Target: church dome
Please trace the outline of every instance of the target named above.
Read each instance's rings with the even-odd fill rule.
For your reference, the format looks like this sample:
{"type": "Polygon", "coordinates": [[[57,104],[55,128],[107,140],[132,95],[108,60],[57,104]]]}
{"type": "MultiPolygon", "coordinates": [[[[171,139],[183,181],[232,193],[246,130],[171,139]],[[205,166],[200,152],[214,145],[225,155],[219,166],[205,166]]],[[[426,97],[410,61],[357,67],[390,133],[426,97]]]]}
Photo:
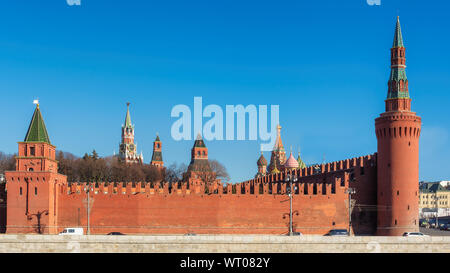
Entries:
{"type": "Polygon", "coordinates": [[[258,158],[257,165],[260,166],[267,166],[268,162],[267,161],[263,155],[262,153],[259,159],[258,158]]]}
{"type": "Polygon", "coordinates": [[[287,160],[284,166],[286,168],[298,168],[299,166],[299,164],[297,160],[293,157],[292,153],[291,153],[289,158],[287,160]]]}

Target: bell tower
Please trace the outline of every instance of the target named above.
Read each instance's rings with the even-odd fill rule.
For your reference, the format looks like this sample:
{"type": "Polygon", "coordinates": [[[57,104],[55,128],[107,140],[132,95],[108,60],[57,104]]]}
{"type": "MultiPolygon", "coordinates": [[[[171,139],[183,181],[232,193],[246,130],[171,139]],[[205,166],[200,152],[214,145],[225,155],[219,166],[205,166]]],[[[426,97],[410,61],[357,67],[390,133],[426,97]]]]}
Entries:
{"type": "Polygon", "coordinates": [[[377,168],[377,200],[378,206],[377,235],[386,236],[398,236],[406,232],[418,231],[419,222],[418,218],[419,164],[419,139],[421,127],[421,118],[411,111],[411,101],[405,69],[406,65],[405,49],[402,36],[399,18],[397,18],[393,45],[391,49],[391,72],[388,84],[388,93],[385,102],[385,111],[375,121],[376,134],[378,143],[377,168]]]}

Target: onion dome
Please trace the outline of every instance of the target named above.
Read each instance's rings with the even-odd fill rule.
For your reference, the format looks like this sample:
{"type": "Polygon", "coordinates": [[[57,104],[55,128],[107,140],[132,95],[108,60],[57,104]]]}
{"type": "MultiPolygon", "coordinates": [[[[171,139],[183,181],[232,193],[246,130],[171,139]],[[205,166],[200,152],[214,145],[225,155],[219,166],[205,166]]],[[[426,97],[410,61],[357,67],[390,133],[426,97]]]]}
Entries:
{"type": "Polygon", "coordinates": [[[297,161],[299,165],[300,170],[301,169],[306,168],[306,165],[303,161],[300,156],[300,152],[299,151],[297,161]]]}
{"type": "Polygon", "coordinates": [[[299,166],[299,164],[295,158],[293,156],[291,151],[290,156],[287,160],[284,166],[286,168],[298,168],[299,166]]]}
{"type": "Polygon", "coordinates": [[[261,152],[261,155],[257,162],[257,165],[260,166],[267,166],[268,162],[267,161],[261,152]]]}

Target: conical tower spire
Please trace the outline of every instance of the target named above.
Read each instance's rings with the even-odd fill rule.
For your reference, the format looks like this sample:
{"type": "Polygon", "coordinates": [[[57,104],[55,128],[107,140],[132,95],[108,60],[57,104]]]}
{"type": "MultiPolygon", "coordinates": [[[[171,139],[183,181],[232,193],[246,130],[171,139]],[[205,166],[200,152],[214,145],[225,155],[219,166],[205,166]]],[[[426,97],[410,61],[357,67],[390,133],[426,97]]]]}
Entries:
{"type": "Polygon", "coordinates": [[[51,144],[41,112],[40,113],[39,103],[36,103],[36,107],[31,121],[26,135],[24,141],[27,142],[44,142],[50,144],[51,144]]]}
{"type": "Polygon", "coordinates": [[[398,47],[404,47],[403,42],[402,34],[401,29],[400,21],[399,20],[399,16],[397,16],[397,20],[395,32],[393,46],[393,48],[398,47]]]}
{"type": "Polygon", "coordinates": [[[397,18],[393,46],[391,49],[391,72],[390,77],[388,83],[388,93],[386,103],[386,111],[410,111],[411,107],[410,102],[411,102],[409,94],[408,81],[405,70],[406,66],[405,47],[404,47],[399,18],[397,18]]]}
{"type": "Polygon", "coordinates": [[[132,127],[131,119],[130,114],[129,107],[130,103],[128,101],[127,104],[127,111],[125,121],[125,125],[123,125],[127,128],[128,127],[132,127]]]}

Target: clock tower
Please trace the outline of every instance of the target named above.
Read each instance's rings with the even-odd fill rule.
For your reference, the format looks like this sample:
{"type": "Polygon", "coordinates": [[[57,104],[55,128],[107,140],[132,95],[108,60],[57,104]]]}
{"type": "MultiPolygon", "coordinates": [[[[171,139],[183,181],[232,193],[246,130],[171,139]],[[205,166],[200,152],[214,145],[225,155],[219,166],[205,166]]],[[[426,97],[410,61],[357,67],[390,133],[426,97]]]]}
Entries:
{"type": "Polygon", "coordinates": [[[122,127],[122,138],[121,142],[119,146],[119,155],[120,159],[127,163],[143,163],[143,157],[142,152],[139,156],[137,153],[137,146],[134,142],[134,126],[131,122],[129,107],[130,103],[127,103],[127,111],[125,120],[125,124],[122,127]]]}

